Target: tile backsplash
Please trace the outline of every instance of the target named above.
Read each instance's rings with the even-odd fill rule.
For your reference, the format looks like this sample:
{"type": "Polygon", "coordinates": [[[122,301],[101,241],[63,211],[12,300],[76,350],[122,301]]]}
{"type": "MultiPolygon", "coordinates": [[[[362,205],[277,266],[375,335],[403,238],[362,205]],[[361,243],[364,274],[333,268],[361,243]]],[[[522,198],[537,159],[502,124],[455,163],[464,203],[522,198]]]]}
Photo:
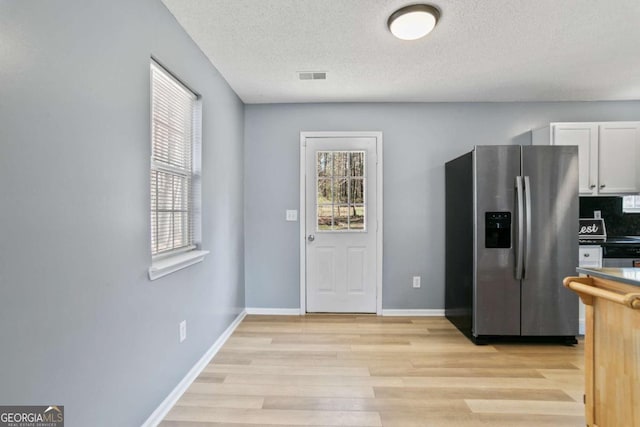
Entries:
{"type": "Polygon", "coordinates": [[[593,218],[595,210],[600,210],[606,226],[608,236],[635,236],[640,235],[640,214],[632,213],[623,213],[622,206],[622,197],[580,197],[580,218],[593,218]]]}

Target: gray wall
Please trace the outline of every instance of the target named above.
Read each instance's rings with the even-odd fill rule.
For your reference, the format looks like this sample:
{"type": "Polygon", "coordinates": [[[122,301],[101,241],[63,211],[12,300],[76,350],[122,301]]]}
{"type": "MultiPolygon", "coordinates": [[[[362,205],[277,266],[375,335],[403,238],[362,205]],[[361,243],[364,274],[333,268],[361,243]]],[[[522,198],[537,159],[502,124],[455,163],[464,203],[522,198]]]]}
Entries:
{"type": "Polygon", "coordinates": [[[0,404],[64,404],[68,426],[136,426],[142,423],[244,308],[243,230],[243,104],[161,3],[155,0],[121,0],[31,1],[1,0],[0,13],[0,404]],[[149,224],[149,160],[150,152],[149,61],[152,54],[203,96],[203,246],[212,252],[203,262],[150,283],[146,274],[150,263],[149,224]],[[179,321],[187,319],[188,339],[178,344],[179,321]]]}
{"type": "Polygon", "coordinates": [[[384,224],[383,309],[443,309],[444,302],[444,162],[470,150],[477,144],[528,144],[528,130],[545,126],[554,121],[640,120],[640,101],[626,102],[511,103],[326,104],[250,105],[245,108],[245,256],[246,303],[248,307],[283,308],[299,308],[299,224],[285,221],[285,209],[299,209],[299,132],[306,131],[382,131],[384,142],[384,224]],[[422,275],[422,289],[413,289],[410,283],[413,275],[422,275]]]}

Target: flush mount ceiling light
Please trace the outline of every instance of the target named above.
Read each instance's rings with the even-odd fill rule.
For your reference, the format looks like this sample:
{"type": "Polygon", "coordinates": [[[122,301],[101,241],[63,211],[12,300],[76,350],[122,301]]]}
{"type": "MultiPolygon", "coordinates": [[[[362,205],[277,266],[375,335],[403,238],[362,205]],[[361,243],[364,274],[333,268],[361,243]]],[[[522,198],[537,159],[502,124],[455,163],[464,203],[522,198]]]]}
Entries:
{"type": "Polygon", "coordinates": [[[401,8],[394,12],[388,19],[388,27],[392,34],[398,38],[404,40],[415,40],[425,36],[433,30],[440,16],[439,10],[433,6],[424,4],[416,4],[401,8]]]}

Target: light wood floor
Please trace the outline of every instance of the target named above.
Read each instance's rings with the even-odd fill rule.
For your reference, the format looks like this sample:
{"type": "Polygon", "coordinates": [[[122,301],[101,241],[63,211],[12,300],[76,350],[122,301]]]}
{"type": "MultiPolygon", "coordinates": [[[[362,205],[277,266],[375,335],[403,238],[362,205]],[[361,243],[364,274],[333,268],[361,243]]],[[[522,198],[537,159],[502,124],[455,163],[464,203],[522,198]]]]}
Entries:
{"type": "Polygon", "coordinates": [[[258,425],[321,426],[449,427],[490,426],[581,427],[585,425],[583,399],[584,371],[583,346],[503,344],[499,345],[475,346],[442,317],[410,318],[342,315],[308,315],[304,316],[247,316],[220,351],[161,423],[161,427],[254,426],[258,425]]]}

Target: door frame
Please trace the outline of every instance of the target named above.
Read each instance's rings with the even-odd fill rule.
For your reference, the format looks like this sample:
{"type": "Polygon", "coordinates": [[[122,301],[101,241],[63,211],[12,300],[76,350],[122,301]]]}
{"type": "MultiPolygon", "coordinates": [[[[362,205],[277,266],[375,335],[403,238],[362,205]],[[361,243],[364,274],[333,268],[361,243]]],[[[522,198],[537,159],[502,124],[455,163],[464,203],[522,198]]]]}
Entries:
{"type": "Polygon", "coordinates": [[[376,248],[376,312],[377,316],[382,316],[382,275],[383,253],[383,139],[381,131],[302,131],[300,135],[300,204],[299,208],[300,232],[300,315],[306,314],[306,205],[306,138],[343,138],[372,137],[376,139],[376,172],[377,176],[376,183],[376,248]]]}

